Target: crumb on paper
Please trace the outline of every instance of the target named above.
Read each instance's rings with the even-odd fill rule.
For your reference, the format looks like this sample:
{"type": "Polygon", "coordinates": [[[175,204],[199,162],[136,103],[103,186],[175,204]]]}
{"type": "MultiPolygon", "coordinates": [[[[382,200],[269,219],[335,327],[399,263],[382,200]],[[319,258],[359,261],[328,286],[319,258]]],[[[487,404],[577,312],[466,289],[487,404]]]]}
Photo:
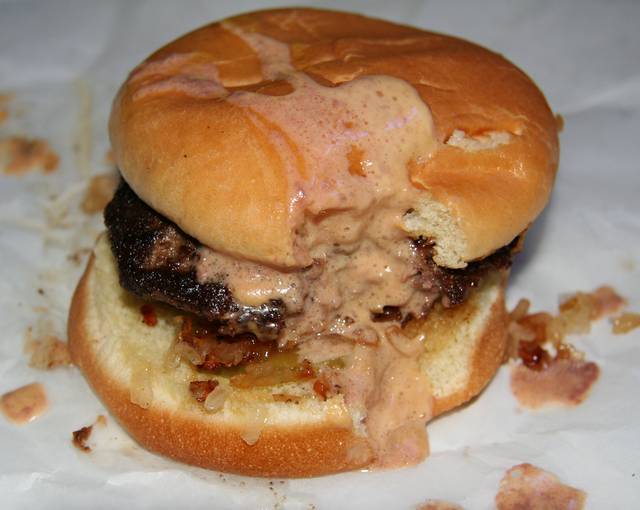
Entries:
{"type": "Polygon", "coordinates": [[[593,319],[598,320],[604,317],[617,313],[627,304],[627,300],[621,296],[612,288],[608,286],[602,286],[591,293],[595,302],[593,319]]]}
{"type": "Polygon", "coordinates": [[[13,95],[9,93],[0,93],[0,124],[7,120],[9,116],[8,103],[12,99],[13,95]]]}
{"type": "Polygon", "coordinates": [[[599,376],[599,367],[595,363],[582,360],[556,358],[545,368],[541,370],[533,370],[523,365],[515,365],[512,369],[510,383],[512,392],[522,407],[530,409],[538,409],[550,406],[576,406],[585,400],[599,376]]]}
{"type": "Polygon", "coordinates": [[[456,504],[441,500],[435,500],[429,499],[416,507],[416,510],[464,510],[461,506],[456,504]]]}
{"type": "Polygon", "coordinates": [[[625,312],[618,316],[610,319],[612,326],[612,332],[617,335],[625,334],[639,327],[640,327],[640,314],[633,312],[625,312]]]}
{"type": "Polygon", "coordinates": [[[3,394],[0,400],[0,407],[3,413],[8,420],[15,424],[20,425],[30,422],[42,415],[48,409],[48,402],[44,386],[40,383],[32,383],[3,394]]]}
{"type": "Polygon", "coordinates": [[[47,141],[42,139],[33,139],[17,136],[13,136],[0,139],[0,167],[5,174],[12,175],[22,175],[32,170],[39,169],[46,173],[50,173],[58,168],[59,161],[59,157],[50,147],[47,141]]]}
{"type": "Polygon", "coordinates": [[[581,510],[584,506],[586,498],[585,492],[564,484],[554,475],[528,463],[524,463],[513,467],[508,470],[500,482],[500,487],[495,499],[497,510],[581,510]]]}
{"type": "Polygon", "coordinates": [[[50,370],[60,367],[73,365],[72,363],[67,344],[56,336],[48,334],[35,338],[33,332],[33,327],[28,327],[25,337],[25,345],[24,349],[26,354],[30,355],[29,366],[41,370],[50,370]]]}
{"type": "Polygon", "coordinates": [[[72,442],[75,447],[84,452],[88,454],[91,450],[91,447],[86,444],[92,432],[93,425],[89,425],[81,428],[77,430],[72,432],[72,442]]]}
{"type": "Polygon", "coordinates": [[[564,118],[561,114],[556,114],[555,117],[556,124],[557,130],[559,133],[563,131],[565,123],[564,118]]]}
{"type": "Polygon", "coordinates": [[[84,426],[79,429],[72,432],[72,444],[81,451],[88,453],[92,451],[91,447],[87,443],[90,438],[93,431],[93,427],[97,425],[102,427],[106,426],[107,422],[107,417],[101,414],[96,417],[96,419],[92,425],[84,426]]]}
{"type": "Polygon", "coordinates": [[[119,178],[117,174],[111,173],[104,173],[92,177],[89,182],[86,193],[80,206],[81,210],[87,214],[95,214],[101,212],[111,200],[117,186],[119,178]]]}
{"type": "Polygon", "coordinates": [[[530,301],[522,298],[510,313],[507,331],[509,337],[504,361],[517,360],[518,364],[512,365],[510,384],[512,392],[521,406],[532,410],[550,406],[576,406],[585,400],[599,376],[600,369],[595,363],[584,360],[584,355],[565,339],[569,335],[590,333],[592,322],[618,312],[627,302],[610,286],[601,286],[591,293],[577,292],[563,300],[556,315],[546,312],[530,313],[530,301]]]}

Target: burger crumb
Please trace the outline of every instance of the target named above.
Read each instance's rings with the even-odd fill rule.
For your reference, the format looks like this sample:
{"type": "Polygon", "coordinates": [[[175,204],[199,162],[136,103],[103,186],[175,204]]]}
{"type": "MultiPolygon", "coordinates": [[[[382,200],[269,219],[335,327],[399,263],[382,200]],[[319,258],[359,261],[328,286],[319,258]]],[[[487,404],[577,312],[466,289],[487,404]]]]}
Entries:
{"type": "Polygon", "coordinates": [[[59,164],[59,157],[50,147],[47,141],[42,139],[32,139],[16,136],[0,139],[0,167],[5,174],[10,175],[21,175],[36,169],[40,169],[45,173],[50,173],[56,170],[59,164]]]}
{"type": "Polygon", "coordinates": [[[536,510],[580,510],[584,508],[586,497],[585,492],[564,484],[554,475],[528,463],[523,463],[509,469],[500,482],[500,488],[495,498],[496,510],[517,510],[521,509],[536,510]]]}
{"type": "Polygon", "coordinates": [[[508,335],[509,339],[504,360],[515,360],[521,363],[512,366],[510,385],[514,395],[522,407],[533,409],[554,405],[575,406],[584,401],[599,376],[600,369],[595,363],[584,360],[584,355],[565,339],[567,335],[590,333],[592,322],[617,312],[626,304],[626,300],[609,286],[602,286],[590,293],[578,292],[563,300],[556,315],[546,312],[529,313],[530,301],[522,298],[509,315],[508,335]]]}
{"type": "Polygon", "coordinates": [[[556,114],[555,117],[557,130],[559,133],[563,131],[565,123],[564,118],[561,114],[556,114]]]}
{"type": "Polygon", "coordinates": [[[618,316],[611,319],[612,328],[612,332],[617,335],[621,334],[625,334],[639,327],[640,327],[640,314],[636,313],[629,312],[625,312],[618,316]]]}
{"type": "Polygon", "coordinates": [[[441,500],[434,500],[430,499],[416,507],[416,510],[463,510],[463,508],[456,504],[441,500]]]}
{"type": "Polygon", "coordinates": [[[77,430],[72,432],[72,444],[81,451],[88,453],[92,451],[92,449],[87,443],[93,431],[93,427],[97,425],[103,427],[107,426],[107,420],[106,416],[101,414],[96,417],[96,419],[92,425],[82,427],[77,430]]]}
{"type": "Polygon", "coordinates": [[[60,339],[54,335],[45,335],[40,338],[33,338],[33,329],[29,326],[26,333],[24,350],[26,354],[30,355],[28,366],[41,370],[52,370],[61,367],[73,365],[68,348],[67,343],[60,339]]]}
{"type": "Polygon", "coordinates": [[[92,177],[87,188],[86,192],[80,207],[84,213],[90,215],[100,213],[112,199],[119,180],[118,174],[113,173],[107,173],[98,175],[92,177]]]}
{"type": "Polygon", "coordinates": [[[627,300],[621,296],[610,286],[601,286],[591,293],[591,295],[594,301],[594,308],[592,316],[592,320],[598,320],[606,316],[609,316],[619,312],[627,304],[627,300]]]}
{"type": "Polygon", "coordinates": [[[517,365],[513,367],[510,380],[511,390],[521,406],[530,409],[537,409],[556,405],[569,407],[578,405],[585,400],[599,376],[600,370],[596,363],[580,360],[555,358],[543,370],[533,370],[523,365],[517,365]]]}
{"type": "Polygon", "coordinates": [[[89,447],[86,443],[90,437],[93,429],[93,425],[80,428],[72,433],[72,441],[73,445],[81,451],[88,453],[91,451],[91,447],[89,447]]]}

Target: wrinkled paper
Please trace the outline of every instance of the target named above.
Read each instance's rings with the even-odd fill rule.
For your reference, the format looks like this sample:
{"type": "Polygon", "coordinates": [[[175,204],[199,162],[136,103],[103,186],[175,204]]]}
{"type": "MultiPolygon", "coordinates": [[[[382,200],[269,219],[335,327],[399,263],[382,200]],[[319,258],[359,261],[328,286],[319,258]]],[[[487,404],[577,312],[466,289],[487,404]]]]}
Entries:
{"type": "MultiPolygon", "coordinates": [[[[8,94],[8,118],[0,124],[0,138],[15,135],[46,139],[60,157],[59,169],[49,175],[34,171],[19,177],[0,174],[0,394],[36,380],[46,385],[51,407],[40,419],[19,428],[0,418],[0,491],[3,508],[262,508],[267,509],[412,508],[429,499],[448,500],[469,509],[492,509],[500,480],[508,468],[526,461],[557,475],[563,482],[587,492],[587,508],[633,508],[640,494],[640,408],[636,394],[640,381],[640,330],[615,337],[607,320],[597,323],[589,335],[571,338],[601,369],[601,376],[588,399],[576,408],[532,412],[520,409],[509,389],[509,368],[504,366],[481,397],[465,408],[437,419],[428,426],[432,452],[427,461],[413,468],[386,472],[350,473],[305,480],[270,480],[231,476],[178,464],[142,450],[109,417],[107,427],[95,426],[88,455],[71,446],[71,433],[107,413],[74,367],[44,372],[30,368],[23,347],[26,329],[64,338],[69,300],[95,238],[102,228],[100,215],[86,216],[79,208],[91,176],[111,171],[106,126],[111,99],[128,71],[158,46],[193,28],[230,14],[278,4],[253,1],[232,2],[0,1],[0,95],[8,94]]],[[[525,252],[517,258],[508,295],[512,307],[521,296],[531,298],[534,310],[555,311],[560,295],[609,283],[629,300],[629,310],[640,311],[640,59],[639,3],[579,1],[555,2],[440,2],[298,2],[357,11],[471,39],[500,52],[523,68],[543,88],[554,111],[564,116],[560,170],[551,203],[528,235],[525,252]]]]}

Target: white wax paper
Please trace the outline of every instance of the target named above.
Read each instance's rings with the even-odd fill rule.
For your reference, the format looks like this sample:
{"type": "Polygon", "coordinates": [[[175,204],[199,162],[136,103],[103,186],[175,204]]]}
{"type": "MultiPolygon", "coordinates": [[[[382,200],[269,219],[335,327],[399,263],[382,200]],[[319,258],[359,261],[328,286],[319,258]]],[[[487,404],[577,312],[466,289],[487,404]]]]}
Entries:
{"type": "MultiPolygon", "coordinates": [[[[640,412],[637,392],[640,385],[640,331],[614,337],[606,320],[575,342],[601,369],[601,376],[588,400],[576,408],[532,412],[520,410],[508,387],[509,371],[505,366],[477,401],[428,425],[432,456],[415,468],[387,472],[351,473],[305,480],[264,480],[225,475],[177,464],[142,450],[110,418],[107,428],[94,427],[93,452],[85,455],[71,446],[70,433],[106,412],[75,368],[44,372],[29,368],[22,350],[25,331],[29,326],[64,338],[67,306],[86,257],[79,263],[69,260],[69,254],[91,246],[102,225],[99,215],[88,219],[77,209],[90,175],[111,170],[104,157],[109,145],[105,129],[112,96],[128,71],[158,46],[193,28],[230,14],[279,4],[275,2],[75,1],[0,1],[0,93],[12,92],[8,120],[0,124],[0,138],[15,134],[46,138],[61,158],[59,171],[47,176],[35,171],[23,177],[0,175],[0,393],[37,380],[45,384],[52,406],[40,419],[19,428],[0,418],[0,508],[146,508],[409,509],[430,498],[449,500],[469,509],[490,509],[505,469],[526,461],[556,474],[563,482],[587,491],[587,508],[635,508],[640,497],[640,412]]],[[[547,2],[511,1],[299,2],[361,12],[471,39],[504,54],[529,73],[545,92],[554,111],[564,116],[561,165],[551,203],[529,234],[525,253],[518,257],[508,295],[511,306],[521,297],[530,297],[536,309],[554,310],[560,295],[609,283],[629,299],[629,308],[640,312],[640,205],[640,3],[632,1],[583,1],[547,2]]]]}

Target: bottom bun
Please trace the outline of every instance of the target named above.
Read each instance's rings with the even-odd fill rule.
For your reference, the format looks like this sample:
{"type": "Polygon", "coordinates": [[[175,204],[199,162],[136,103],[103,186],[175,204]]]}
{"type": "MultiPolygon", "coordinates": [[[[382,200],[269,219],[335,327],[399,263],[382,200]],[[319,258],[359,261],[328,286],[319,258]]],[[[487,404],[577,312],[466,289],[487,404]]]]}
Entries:
{"type": "MultiPolygon", "coordinates": [[[[140,310],[143,302],[122,290],[107,238],[102,236],[73,297],[68,324],[69,344],[73,361],[83,372],[96,393],[124,428],[145,448],[189,464],[239,474],[274,477],[295,477],[314,476],[367,467],[372,461],[367,439],[354,429],[352,416],[341,394],[322,400],[313,390],[311,382],[300,382],[249,389],[232,388],[221,409],[211,414],[193,398],[188,388],[191,380],[215,378],[224,388],[230,388],[227,378],[200,373],[186,362],[173,363],[170,354],[179,328],[178,311],[155,304],[158,321],[154,327],[144,324],[140,310]],[[296,398],[274,400],[275,393],[296,398]]],[[[461,306],[447,310],[435,309],[423,323],[409,324],[410,331],[426,334],[425,351],[420,363],[430,379],[434,396],[434,415],[440,414],[465,402],[479,393],[500,366],[505,346],[504,275],[494,274],[461,306]]]]}

